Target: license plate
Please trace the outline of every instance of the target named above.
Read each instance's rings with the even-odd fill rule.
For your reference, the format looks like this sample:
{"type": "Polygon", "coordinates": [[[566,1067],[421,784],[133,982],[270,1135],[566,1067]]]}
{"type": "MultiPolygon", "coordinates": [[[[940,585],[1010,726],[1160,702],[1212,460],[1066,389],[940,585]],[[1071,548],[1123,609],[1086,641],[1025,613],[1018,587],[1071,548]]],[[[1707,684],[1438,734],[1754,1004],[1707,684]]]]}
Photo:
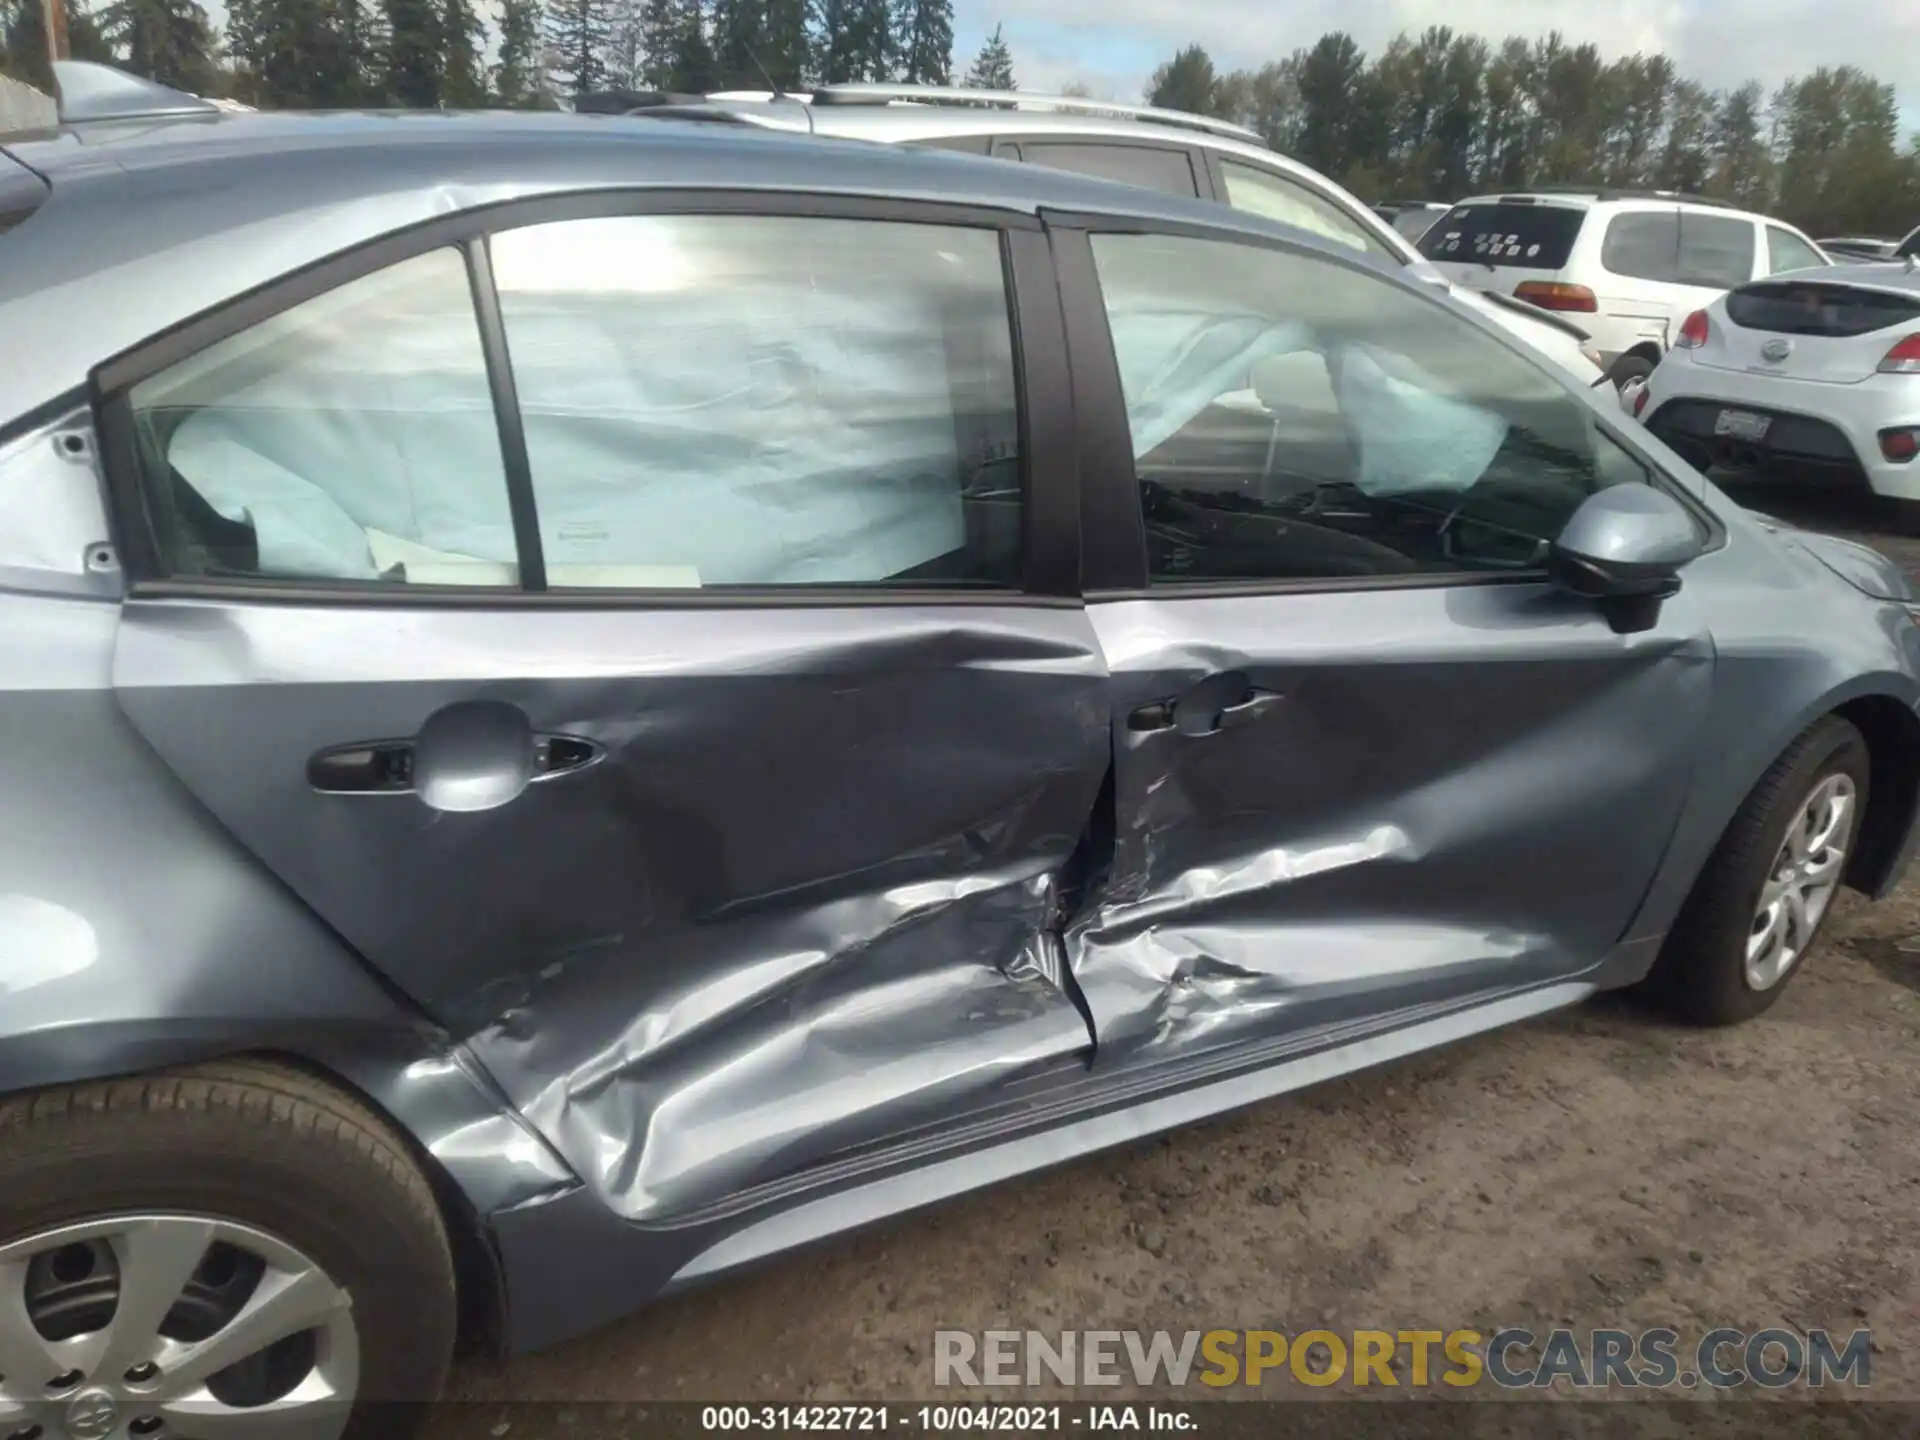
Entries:
{"type": "Polygon", "coordinates": [[[1771,423],[1771,417],[1735,409],[1722,409],[1715,420],[1714,435],[1750,441],[1759,441],[1765,438],[1771,423]]]}

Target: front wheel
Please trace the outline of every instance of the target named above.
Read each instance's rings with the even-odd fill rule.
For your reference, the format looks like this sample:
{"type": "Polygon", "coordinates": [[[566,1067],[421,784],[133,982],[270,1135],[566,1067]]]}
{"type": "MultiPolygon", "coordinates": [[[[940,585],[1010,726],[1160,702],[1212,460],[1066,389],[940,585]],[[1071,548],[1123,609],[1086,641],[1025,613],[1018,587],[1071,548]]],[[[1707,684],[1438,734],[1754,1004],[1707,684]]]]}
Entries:
{"type": "Polygon", "coordinates": [[[1859,731],[1848,722],[1830,715],[1803,732],[1770,768],[1736,814],[1697,881],[1647,983],[1681,1017],[1703,1025],[1726,1025],[1750,1018],[1770,1007],[1809,953],[1837,895],[1868,798],[1869,754],[1859,731]]]}
{"type": "Polygon", "coordinates": [[[261,1062],[225,1062],[142,1078],[95,1083],[0,1101],[0,1436],[155,1437],[159,1440],[394,1435],[424,1407],[379,1405],[379,1401],[431,1401],[443,1381],[454,1336],[454,1278],[447,1238],[427,1179],[384,1124],[355,1100],[297,1071],[261,1062]]]}

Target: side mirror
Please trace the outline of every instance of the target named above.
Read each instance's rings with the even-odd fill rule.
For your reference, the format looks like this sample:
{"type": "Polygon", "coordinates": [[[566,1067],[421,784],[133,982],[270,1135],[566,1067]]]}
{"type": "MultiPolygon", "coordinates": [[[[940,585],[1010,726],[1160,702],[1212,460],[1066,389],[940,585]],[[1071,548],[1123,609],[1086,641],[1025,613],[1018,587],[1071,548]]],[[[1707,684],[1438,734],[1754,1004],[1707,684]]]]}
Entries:
{"type": "Polygon", "coordinates": [[[1649,484],[1625,483],[1595,492],[1578,508],[1548,552],[1547,567],[1550,580],[1565,591],[1597,601],[1616,634],[1644,632],[1656,623],[1662,603],[1680,590],[1679,571],[1705,550],[1696,522],[1676,499],[1649,484]]]}

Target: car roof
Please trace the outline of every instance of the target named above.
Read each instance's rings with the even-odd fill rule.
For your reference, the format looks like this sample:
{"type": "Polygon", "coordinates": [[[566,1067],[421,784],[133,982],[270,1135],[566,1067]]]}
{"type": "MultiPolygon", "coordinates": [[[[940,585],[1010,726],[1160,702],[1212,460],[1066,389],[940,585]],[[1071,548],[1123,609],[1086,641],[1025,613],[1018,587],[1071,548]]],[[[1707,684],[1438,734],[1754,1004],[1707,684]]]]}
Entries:
{"type": "Polygon", "coordinates": [[[949,153],[803,137],[745,125],[561,114],[429,112],[237,113],[223,111],[183,118],[80,124],[48,139],[6,142],[4,151],[51,182],[50,193],[31,218],[0,236],[0,324],[10,361],[0,365],[0,425],[77,389],[98,362],[189,318],[305,266],[395,231],[472,208],[539,196],[621,189],[721,189],[924,200],[1036,214],[1041,208],[1162,219],[1289,240],[1349,262],[1366,258],[1286,226],[1221,206],[1048,169],[949,153]]]}

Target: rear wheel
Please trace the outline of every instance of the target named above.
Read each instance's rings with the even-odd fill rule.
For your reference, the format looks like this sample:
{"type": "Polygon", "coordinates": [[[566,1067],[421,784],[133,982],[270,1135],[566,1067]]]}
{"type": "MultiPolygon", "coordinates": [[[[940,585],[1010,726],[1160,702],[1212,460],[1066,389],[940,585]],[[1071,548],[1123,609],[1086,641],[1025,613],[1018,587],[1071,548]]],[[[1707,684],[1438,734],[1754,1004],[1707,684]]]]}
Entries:
{"type": "Polygon", "coordinates": [[[1869,756],[1864,740],[1853,724],[1829,715],[1804,732],[1771,767],[1735,815],[1689,897],[1647,983],[1672,1011],[1698,1024],[1725,1025],[1747,1019],[1770,1007],[1810,951],[1837,895],[1868,797],[1869,756]]]}
{"type": "Polygon", "coordinates": [[[294,1070],[257,1062],[232,1062],[42,1093],[0,1106],[0,1436],[155,1437],[159,1440],[394,1435],[418,1410],[378,1402],[431,1400],[442,1384],[454,1336],[454,1280],[448,1242],[427,1180],[383,1122],[351,1098],[294,1070]]]}

